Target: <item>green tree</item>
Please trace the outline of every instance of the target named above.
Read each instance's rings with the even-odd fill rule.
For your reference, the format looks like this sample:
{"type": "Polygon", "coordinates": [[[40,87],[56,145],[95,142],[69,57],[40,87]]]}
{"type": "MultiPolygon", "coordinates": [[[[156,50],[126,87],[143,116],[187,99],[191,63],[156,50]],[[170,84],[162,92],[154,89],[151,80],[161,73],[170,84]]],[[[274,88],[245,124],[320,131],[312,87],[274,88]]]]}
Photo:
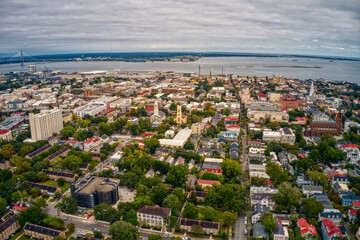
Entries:
{"type": "Polygon", "coordinates": [[[159,184],[153,188],[152,191],[154,199],[155,200],[157,204],[161,205],[161,204],[167,196],[168,194],[168,190],[164,184],[159,184]]]}
{"type": "Polygon", "coordinates": [[[296,209],[300,205],[302,198],[302,194],[299,189],[300,188],[292,186],[289,182],[284,182],[279,185],[278,189],[278,193],[274,194],[273,198],[276,204],[276,210],[280,212],[284,211],[291,212],[291,211],[296,209]]]}
{"type": "Polygon", "coordinates": [[[179,199],[176,195],[172,194],[171,194],[167,196],[164,200],[162,204],[163,207],[168,208],[179,210],[181,209],[182,205],[179,199]]]}
{"type": "Polygon", "coordinates": [[[152,234],[147,237],[149,237],[148,240],[163,240],[163,237],[159,235],[152,234]]]}
{"type": "Polygon", "coordinates": [[[226,225],[231,225],[235,223],[236,221],[237,223],[237,218],[236,214],[232,213],[234,212],[225,211],[222,215],[223,223],[226,225]]]}
{"type": "Polygon", "coordinates": [[[137,219],[137,214],[135,210],[133,209],[130,210],[130,211],[125,214],[124,221],[131,223],[132,225],[137,226],[139,223],[137,219]]]}
{"type": "Polygon", "coordinates": [[[41,182],[43,182],[47,180],[47,175],[43,172],[38,172],[37,176],[37,180],[41,182]]]}
{"type": "Polygon", "coordinates": [[[320,212],[322,212],[324,209],[324,207],[322,203],[318,201],[314,198],[307,198],[303,200],[302,203],[303,210],[307,217],[312,218],[316,218],[320,212]]]}
{"type": "Polygon", "coordinates": [[[204,234],[204,231],[201,225],[192,225],[191,228],[191,232],[194,232],[192,233],[200,235],[204,234]]]}
{"type": "Polygon", "coordinates": [[[95,238],[98,238],[103,239],[104,237],[101,231],[93,231],[93,234],[95,238]]]}
{"type": "Polygon", "coordinates": [[[60,132],[63,138],[67,138],[73,135],[75,131],[75,128],[72,126],[67,126],[63,128],[60,132]]]}
{"type": "Polygon", "coordinates": [[[118,221],[110,225],[110,227],[109,232],[114,240],[136,240],[138,235],[138,231],[136,227],[133,225],[127,222],[123,221],[118,221]]]}
{"type": "Polygon", "coordinates": [[[67,196],[63,197],[62,202],[59,203],[55,206],[58,208],[62,211],[69,214],[75,214],[78,208],[78,204],[77,202],[74,198],[70,197],[65,197],[67,196]]]}
{"type": "Polygon", "coordinates": [[[229,116],[231,112],[230,111],[229,109],[225,109],[223,112],[223,113],[225,116],[229,116]]]}
{"type": "Polygon", "coordinates": [[[107,135],[111,135],[113,132],[113,130],[111,126],[109,126],[111,125],[103,122],[102,122],[100,123],[99,124],[99,130],[101,135],[103,134],[107,135]]]}
{"type": "Polygon", "coordinates": [[[67,228],[69,232],[73,232],[75,229],[75,224],[73,223],[68,223],[67,226],[67,228]]]}
{"type": "Polygon", "coordinates": [[[241,174],[242,168],[239,162],[235,160],[226,159],[222,162],[221,166],[224,175],[229,178],[237,177],[241,174]]]}
{"type": "Polygon", "coordinates": [[[8,143],[10,144],[3,145],[1,150],[0,153],[5,159],[10,159],[12,156],[14,152],[14,146],[13,148],[12,144],[8,143]]]}
{"type": "Polygon", "coordinates": [[[97,221],[98,220],[110,222],[111,222],[115,220],[117,216],[117,212],[115,208],[108,204],[102,203],[97,205],[94,208],[94,215],[97,221]]]}
{"type": "Polygon", "coordinates": [[[4,213],[6,210],[7,204],[7,200],[4,198],[0,197],[0,214],[4,213]]]}
{"type": "Polygon", "coordinates": [[[198,213],[197,212],[196,206],[192,203],[187,203],[187,204],[184,209],[183,211],[183,215],[185,218],[189,218],[194,219],[196,218],[198,213]]]}
{"type": "Polygon", "coordinates": [[[169,173],[166,179],[166,182],[171,184],[174,187],[181,187],[185,184],[187,175],[188,173],[188,167],[185,165],[178,165],[176,166],[171,166],[169,173]]]}
{"type": "Polygon", "coordinates": [[[29,192],[29,193],[33,198],[39,196],[41,193],[40,189],[37,187],[32,187],[29,192]]]}
{"type": "Polygon", "coordinates": [[[267,231],[271,233],[272,232],[277,228],[277,226],[274,218],[273,217],[272,213],[266,212],[266,214],[265,212],[261,218],[261,222],[263,223],[264,227],[267,231]]]}
{"type": "Polygon", "coordinates": [[[152,138],[145,138],[143,141],[145,145],[150,151],[151,154],[155,153],[156,148],[160,146],[159,140],[155,137],[150,137],[152,138]]]}
{"type": "Polygon", "coordinates": [[[316,171],[309,171],[305,173],[315,182],[323,186],[324,186],[328,183],[328,179],[326,175],[320,172],[316,171]]]}
{"type": "Polygon", "coordinates": [[[63,178],[59,178],[57,181],[58,186],[61,187],[65,185],[66,184],[66,180],[63,178]]]}
{"type": "Polygon", "coordinates": [[[34,150],[34,146],[26,145],[28,146],[23,146],[20,150],[19,152],[20,156],[24,157],[28,154],[34,150]]]}
{"type": "Polygon", "coordinates": [[[189,150],[194,150],[195,148],[195,146],[193,142],[189,140],[185,143],[184,148],[184,149],[189,150]]]}
{"type": "Polygon", "coordinates": [[[45,218],[47,218],[47,214],[43,212],[42,211],[40,207],[36,206],[32,206],[28,208],[27,209],[20,212],[18,220],[19,220],[20,225],[24,226],[26,222],[30,222],[34,224],[37,224],[42,225],[45,218]]]}

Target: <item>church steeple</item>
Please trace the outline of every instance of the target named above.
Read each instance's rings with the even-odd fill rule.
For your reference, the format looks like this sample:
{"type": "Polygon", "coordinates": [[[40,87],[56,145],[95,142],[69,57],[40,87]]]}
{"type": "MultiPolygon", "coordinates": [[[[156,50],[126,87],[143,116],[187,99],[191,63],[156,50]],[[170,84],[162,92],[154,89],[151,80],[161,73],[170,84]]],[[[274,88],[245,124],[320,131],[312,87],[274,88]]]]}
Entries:
{"type": "Polygon", "coordinates": [[[158,103],[159,102],[155,101],[154,108],[154,115],[159,115],[158,103]]]}

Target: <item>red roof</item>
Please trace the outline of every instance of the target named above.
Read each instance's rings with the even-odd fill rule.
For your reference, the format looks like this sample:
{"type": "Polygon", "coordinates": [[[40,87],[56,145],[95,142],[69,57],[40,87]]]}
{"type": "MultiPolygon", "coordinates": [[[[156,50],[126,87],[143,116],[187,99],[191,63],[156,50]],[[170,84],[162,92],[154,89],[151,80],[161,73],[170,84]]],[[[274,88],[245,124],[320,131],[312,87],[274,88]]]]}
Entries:
{"type": "Polygon", "coordinates": [[[226,128],[240,128],[240,126],[238,125],[227,125],[226,128]]]}
{"type": "Polygon", "coordinates": [[[341,174],[335,173],[337,174],[327,174],[327,176],[330,180],[331,179],[336,176],[342,177],[346,177],[346,174],[341,174]]]}
{"type": "Polygon", "coordinates": [[[0,135],[2,135],[7,133],[11,130],[6,130],[0,129],[0,135]]]}
{"type": "Polygon", "coordinates": [[[297,224],[300,229],[301,234],[302,236],[312,234],[310,235],[317,236],[317,234],[315,226],[308,224],[306,220],[304,218],[300,218],[297,222],[297,224]]]}
{"type": "Polygon", "coordinates": [[[266,94],[260,93],[258,95],[259,98],[266,98],[266,94]]]}
{"type": "Polygon", "coordinates": [[[206,172],[211,172],[217,174],[215,173],[222,174],[223,172],[223,170],[222,169],[208,168],[207,167],[206,172]]]}
{"type": "Polygon", "coordinates": [[[305,157],[302,153],[298,152],[298,156],[302,158],[306,158],[305,157]]]}
{"type": "Polygon", "coordinates": [[[26,210],[28,208],[24,207],[23,207],[15,205],[16,206],[11,207],[14,209],[19,211],[23,210],[26,210]]]}
{"type": "Polygon", "coordinates": [[[297,121],[307,121],[307,118],[305,117],[297,117],[297,121]]]}
{"type": "Polygon", "coordinates": [[[340,148],[358,148],[358,145],[356,144],[344,144],[339,147],[340,148]]]}
{"type": "Polygon", "coordinates": [[[350,209],[349,212],[351,215],[357,215],[357,213],[358,209],[350,209]]]}
{"type": "Polygon", "coordinates": [[[336,236],[343,237],[343,236],[339,227],[335,225],[333,221],[327,219],[323,219],[322,222],[323,225],[325,229],[326,233],[328,236],[329,237],[336,236]]]}
{"type": "Polygon", "coordinates": [[[237,121],[238,119],[238,117],[226,117],[226,120],[230,120],[237,121]]]}
{"type": "Polygon", "coordinates": [[[274,183],[270,180],[266,180],[265,183],[269,185],[273,185],[274,183]]]}
{"type": "Polygon", "coordinates": [[[99,113],[101,114],[101,115],[110,113],[111,112],[115,109],[114,108],[110,108],[105,110],[99,113]]]}
{"type": "Polygon", "coordinates": [[[360,201],[356,201],[352,202],[352,204],[356,207],[360,207],[360,201]]]}
{"type": "Polygon", "coordinates": [[[148,133],[144,132],[146,133],[142,133],[142,136],[154,136],[154,134],[152,133],[148,133]]]}
{"type": "Polygon", "coordinates": [[[220,181],[212,180],[204,180],[200,179],[196,182],[201,185],[202,184],[207,184],[212,185],[213,184],[217,184],[221,185],[221,182],[220,181]]]}

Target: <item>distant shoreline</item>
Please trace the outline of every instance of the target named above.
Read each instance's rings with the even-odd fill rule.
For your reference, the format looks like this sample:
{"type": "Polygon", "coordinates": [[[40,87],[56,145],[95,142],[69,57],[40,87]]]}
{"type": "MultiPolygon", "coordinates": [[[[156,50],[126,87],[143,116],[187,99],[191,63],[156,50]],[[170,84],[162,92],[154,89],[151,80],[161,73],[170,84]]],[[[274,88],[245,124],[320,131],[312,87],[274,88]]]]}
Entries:
{"type": "MultiPolygon", "coordinates": [[[[360,58],[352,57],[321,56],[309,55],[283,54],[272,54],[250,53],[227,53],[219,52],[215,53],[207,52],[121,52],[117,53],[83,53],[61,54],[38,55],[32,56],[24,56],[24,62],[56,62],[79,61],[77,60],[86,61],[115,61],[134,62],[157,61],[171,62],[172,60],[185,59],[188,61],[195,61],[202,58],[215,57],[254,57],[277,58],[299,58],[332,60],[351,61],[360,61],[360,58]]],[[[0,64],[16,63],[20,63],[20,56],[15,57],[0,57],[0,64]]]]}

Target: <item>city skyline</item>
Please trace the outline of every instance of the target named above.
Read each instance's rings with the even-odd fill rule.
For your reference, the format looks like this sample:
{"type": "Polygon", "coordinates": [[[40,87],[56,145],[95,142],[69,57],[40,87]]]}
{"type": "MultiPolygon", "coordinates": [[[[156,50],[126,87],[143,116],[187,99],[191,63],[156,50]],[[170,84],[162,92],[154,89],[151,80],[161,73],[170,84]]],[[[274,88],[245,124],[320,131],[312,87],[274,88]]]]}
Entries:
{"type": "Polygon", "coordinates": [[[179,51],[247,52],[259,53],[300,54],[353,57],[360,57],[360,5],[354,0],[344,2],[319,0],[314,2],[308,0],[289,5],[286,1],[268,1],[264,0],[251,2],[241,1],[228,1],[224,3],[200,0],[194,1],[171,1],[171,0],[102,2],[77,0],[70,2],[51,2],[42,0],[34,2],[22,0],[3,0],[0,12],[0,53],[12,53],[23,49],[32,55],[45,54],[92,52],[179,51]]]}

